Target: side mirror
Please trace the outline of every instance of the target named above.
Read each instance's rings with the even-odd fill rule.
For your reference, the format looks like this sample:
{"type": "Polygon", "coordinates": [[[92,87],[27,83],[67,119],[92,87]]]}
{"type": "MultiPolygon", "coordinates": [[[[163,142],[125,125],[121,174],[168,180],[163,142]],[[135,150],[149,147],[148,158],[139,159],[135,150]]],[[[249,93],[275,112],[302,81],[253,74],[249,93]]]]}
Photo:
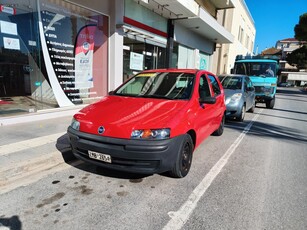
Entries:
{"type": "Polygon", "coordinates": [[[204,103],[207,104],[215,104],[216,102],[216,98],[214,97],[203,97],[205,98],[200,98],[199,101],[202,105],[204,103]]]}
{"type": "Polygon", "coordinates": [[[247,91],[254,91],[256,89],[253,87],[247,87],[247,91]]]}

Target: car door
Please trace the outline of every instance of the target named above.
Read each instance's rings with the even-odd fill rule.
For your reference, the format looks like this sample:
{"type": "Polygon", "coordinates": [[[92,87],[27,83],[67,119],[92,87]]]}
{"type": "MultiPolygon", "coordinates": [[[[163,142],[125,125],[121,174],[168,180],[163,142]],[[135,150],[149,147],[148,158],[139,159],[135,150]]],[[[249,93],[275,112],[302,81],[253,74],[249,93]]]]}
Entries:
{"type": "Polygon", "coordinates": [[[248,77],[246,77],[247,87],[248,96],[247,100],[249,104],[249,105],[248,109],[252,107],[254,105],[255,101],[255,91],[253,85],[251,81],[248,77]]]}
{"type": "MultiPolygon", "coordinates": [[[[215,130],[212,130],[212,121],[215,115],[215,104],[205,104],[199,103],[197,100],[197,106],[195,119],[194,124],[195,122],[195,129],[197,133],[197,144],[212,133],[215,130]]],[[[213,96],[213,93],[210,87],[210,83],[208,79],[206,74],[203,74],[199,73],[200,75],[198,83],[198,98],[203,97],[209,97],[213,96]]]]}
{"type": "Polygon", "coordinates": [[[217,126],[218,127],[219,127],[221,120],[224,114],[224,107],[225,99],[223,94],[222,96],[220,85],[218,82],[217,78],[215,76],[208,74],[208,77],[210,81],[210,85],[213,93],[213,95],[216,99],[216,103],[214,105],[215,109],[213,115],[212,121],[212,125],[213,131],[215,131],[217,126]]]}

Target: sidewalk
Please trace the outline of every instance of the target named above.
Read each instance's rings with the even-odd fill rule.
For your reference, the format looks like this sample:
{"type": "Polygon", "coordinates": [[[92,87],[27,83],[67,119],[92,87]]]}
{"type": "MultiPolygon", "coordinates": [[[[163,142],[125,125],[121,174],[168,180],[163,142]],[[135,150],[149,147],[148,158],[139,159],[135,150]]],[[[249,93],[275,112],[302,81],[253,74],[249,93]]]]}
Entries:
{"type": "Polygon", "coordinates": [[[67,116],[71,116],[87,105],[77,105],[75,106],[69,107],[59,108],[44,110],[40,110],[36,112],[20,115],[4,117],[0,117],[0,126],[11,125],[28,122],[38,121],[43,120],[60,117],[67,116]]]}
{"type": "Polygon", "coordinates": [[[53,109],[46,111],[41,111],[29,114],[10,117],[0,118],[0,194],[7,192],[22,185],[26,181],[38,177],[45,176],[59,168],[68,168],[71,166],[64,163],[76,160],[71,152],[68,137],[66,133],[67,128],[70,124],[73,115],[86,105],[65,108],[53,109]]]}

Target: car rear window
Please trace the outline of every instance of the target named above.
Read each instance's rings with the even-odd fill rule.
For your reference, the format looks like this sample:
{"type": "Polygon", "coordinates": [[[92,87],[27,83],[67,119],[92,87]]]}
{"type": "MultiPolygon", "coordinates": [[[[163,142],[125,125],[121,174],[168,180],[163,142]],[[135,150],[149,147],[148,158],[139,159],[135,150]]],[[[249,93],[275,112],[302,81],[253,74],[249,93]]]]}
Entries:
{"type": "Polygon", "coordinates": [[[223,87],[225,88],[223,89],[232,89],[236,90],[237,89],[241,89],[242,87],[242,78],[240,77],[225,77],[222,82],[221,81],[223,87]]]}

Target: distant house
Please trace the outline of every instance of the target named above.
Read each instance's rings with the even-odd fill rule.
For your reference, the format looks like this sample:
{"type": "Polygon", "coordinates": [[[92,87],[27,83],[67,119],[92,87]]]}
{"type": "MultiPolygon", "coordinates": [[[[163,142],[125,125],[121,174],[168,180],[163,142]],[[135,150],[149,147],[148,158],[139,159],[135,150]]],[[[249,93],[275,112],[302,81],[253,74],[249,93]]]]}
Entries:
{"type": "Polygon", "coordinates": [[[294,38],[289,38],[281,40],[280,40],[276,42],[275,50],[281,50],[280,68],[281,70],[278,82],[290,82],[295,85],[298,86],[305,84],[307,81],[307,73],[305,72],[298,72],[297,68],[288,64],[286,60],[287,55],[295,50],[299,48],[303,45],[307,43],[306,41],[300,41],[294,38]]]}
{"type": "Polygon", "coordinates": [[[261,56],[272,57],[272,56],[274,57],[278,57],[280,60],[282,57],[282,50],[277,48],[271,47],[273,48],[269,48],[265,50],[264,49],[261,53],[261,56]]]}
{"type": "Polygon", "coordinates": [[[276,48],[282,50],[282,59],[285,59],[287,55],[288,54],[299,48],[304,44],[306,44],[306,42],[302,42],[297,40],[298,39],[292,38],[289,38],[285,39],[277,41],[276,46],[276,48]]]}

